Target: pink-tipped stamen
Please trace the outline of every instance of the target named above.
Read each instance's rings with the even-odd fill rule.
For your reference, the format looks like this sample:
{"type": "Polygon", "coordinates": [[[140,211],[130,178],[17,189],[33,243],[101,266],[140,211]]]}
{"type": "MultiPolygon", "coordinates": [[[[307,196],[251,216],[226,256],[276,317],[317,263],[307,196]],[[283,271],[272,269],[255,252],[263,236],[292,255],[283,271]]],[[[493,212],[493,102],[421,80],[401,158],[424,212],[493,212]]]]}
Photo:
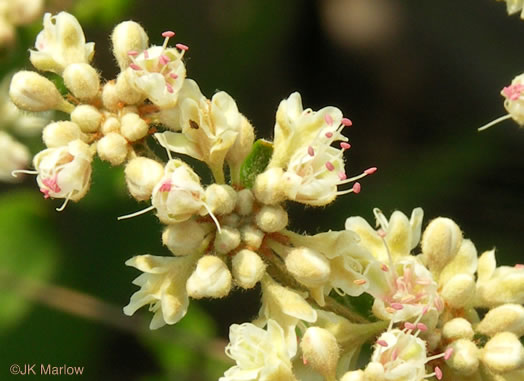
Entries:
{"type": "Polygon", "coordinates": [[[170,93],[174,93],[174,90],[172,86],[168,83],[166,83],[166,87],[168,92],[170,93]]]}
{"type": "Polygon", "coordinates": [[[165,31],[162,33],[162,37],[166,38],[170,38],[175,36],[175,32],[171,31],[165,31]]]}
{"type": "MultiPolygon", "coordinates": [[[[382,271],[387,272],[389,271],[389,267],[385,264],[381,264],[380,268],[381,268],[382,271]]],[[[382,230],[381,230],[382,232],[384,231],[382,230]]]]}
{"type": "Polygon", "coordinates": [[[378,340],[376,343],[381,346],[383,347],[387,347],[388,345],[388,343],[384,340],[378,340]]]}
{"type": "Polygon", "coordinates": [[[363,174],[370,175],[376,172],[377,171],[377,167],[371,167],[367,169],[363,172],[365,173],[363,174]]]}
{"type": "Polygon", "coordinates": [[[332,138],[333,137],[333,133],[331,132],[326,132],[325,135],[327,138],[332,138]]]}
{"type": "Polygon", "coordinates": [[[128,56],[133,57],[139,56],[138,55],[139,53],[137,52],[139,51],[131,50],[127,52],[128,56]]]}
{"type": "Polygon", "coordinates": [[[354,280],[353,283],[356,285],[362,285],[367,283],[367,280],[365,279],[356,279],[358,280],[354,280]]]}
{"type": "Polygon", "coordinates": [[[331,126],[333,123],[333,117],[332,119],[331,115],[327,114],[324,116],[324,120],[325,120],[327,124],[331,126]]]}
{"type": "Polygon", "coordinates": [[[170,73],[169,76],[174,79],[177,79],[179,76],[175,73],[170,73]]]}
{"type": "Polygon", "coordinates": [[[172,186],[171,182],[169,181],[162,184],[159,189],[160,192],[169,192],[171,190],[172,186]]]}
{"type": "Polygon", "coordinates": [[[129,66],[129,67],[133,68],[131,69],[138,71],[143,69],[138,65],[134,63],[130,63],[129,66]]]}
{"type": "Polygon", "coordinates": [[[186,51],[190,48],[186,45],[181,43],[177,43],[175,46],[180,50],[185,51],[186,51]]]}
{"type": "Polygon", "coordinates": [[[443,376],[442,370],[437,366],[434,369],[435,375],[438,380],[441,380],[443,376]]]}
{"type": "Polygon", "coordinates": [[[314,156],[315,152],[312,146],[308,146],[308,147],[307,151],[309,156],[314,156]]]}
{"type": "Polygon", "coordinates": [[[340,144],[341,148],[346,150],[351,148],[351,145],[349,143],[345,142],[341,142],[340,144]]]}
{"type": "Polygon", "coordinates": [[[148,50],[146,50],[142,53],[144,53],[144,57],[145,59],[149,59],[149,54],[148,50]]]}
{"type": "Polygon", "coordinates": [[[159,60],[159,61],[162,65],[166,65],[170,62],[170,58],[165,55],[160,55],[159,60]]]}
{"type": "Polygon", "coordinates": [[[400,303],[390,303],[391,307],[395,310],[401,310],[405,307],[400,303]]]}
{"type": "Polygon", "coordinates": [[[351,120],[347,118],[342,118],[341,122],[342,124],[343,125],[347,127],[352,126],[352,124],[353,124],[351,120]]]}
{"type": "Polygon", "coordinates": [[[356,194],[360,193],[361,189],[361,184],[357,182],[353,185],[352,189],[355,194],[356,194]]]}
{"type": "Polygon", "coordinates": [[[325,163],[325,167],[330,171],[333,171],[335,169],[334,165],[330,162],[329,161],[325,163]]]}
{"type": "Polygon", "coordinates": [[[454,351],[454,349],[453,348],[449,348],[445,351],[444,356],[444,358],[446,361],[449,360],[449,359],[452,355],[454,351]]]}
{"type": "Polygon", "coordinates": [[[392,360],[395,361],[398,357],[398,348],[394,348],[391,356],[392,360]]]}
{"type": "Polygon", "coordinates": [[[342,171],[338,173],[338,176],[341,181],[346,180],[347,178],[347,176],[345,172],[342,171]]]}
{"type": "Polygon", "coordinates": [[[428,328],[427,327],[424,323],[417,323],[417,326],[416,324],[417,329],[418,329],[423,332],[427,331],[428,328]]]}
{"type": "Polygon", "coordinates": [[[416,328],[415,324],[409,322],[405,322],[404,327],[405,329],[410,330],[414,330],[416,328]]]}

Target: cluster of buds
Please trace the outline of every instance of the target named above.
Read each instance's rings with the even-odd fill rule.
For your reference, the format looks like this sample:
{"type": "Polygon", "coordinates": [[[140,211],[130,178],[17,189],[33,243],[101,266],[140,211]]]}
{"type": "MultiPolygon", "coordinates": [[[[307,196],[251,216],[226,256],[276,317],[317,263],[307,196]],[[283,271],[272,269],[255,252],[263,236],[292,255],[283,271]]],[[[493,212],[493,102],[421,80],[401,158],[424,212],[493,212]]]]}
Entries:
{"type": "MultiPolygon", "coordinates": [[[[138,23],[129,21],[119,24],[112,33],[113,53],[121,70],[115,80],[103,82],[91,64],[95,44],[87,43],[78,21],[71,14],[44,15],[44,29],[38,36],[30,60],[37,69],[61,75],[69,94],[65,99],[53,82],[36,72],[22,71],[14,75],[9,92],[15,105],[29,111],[60,110],[71,117],[45,126],[42,137],[47,148],[33,158],[34,172],[43,197],[63,199],[77,201],[88,192],[94,155],[116,166],[123,165],[128,192],[136,200],[151,203],[145,209],[119,218],[124,220],[153,210],[164,227],[162,241],[172,256],[137,255],[125,262],[143,273],[132,282],[139,287],[123,311],[128,316],[147,305],[152,313],[151,330],[178,322],[187,313],[190,298],[224,298],[235,288],[250,289],[259,284],[262,292],[260,314],[253,322],[232,326],[226,353],[237,363],[224,374],[221,381],[323,379],[327,381],[418,381],[430,378],[453,380],[513,380],[523,376],[524,350],[518,338],[524,334],[524,265],[497,267],[493,250],[478,257],[476,249],[453,220],[441,217],[431,221],[422,234],[423,210],[417,207],[409,218],[398,210],[388,219],[376,208],[377,229],[360,217],[347,218],[344,229],[311,235],[297,234],[288,229],[287,202],[297,202],[312,207],[329,205],[337,196],[362,190],[358,180],[377,171],[374,166],[353,177],[346,174],[345,153],[351,146],[343,131],[353,124],[337,107],[326,107],[316,111],[304,109],[300,94],[294,92],[278,106],[273,142],[256,141],[253,126],[239,111],[234,98],[222,91],[206,99],[195,81],[187,78],[183,58],[189,48],[184,44],[168,45],[175,32],[165,31],[162,46],[149,46],[149,37],[138,23]],[[181,155],[189,156],[207,165],[215,181],[206,185],[181,155]],[[366,294],[374,301],[367,317],[351,308],[354,299],[366,294]],[[355,369],[364,344],[374,344],[368,366],[355,369]],[[153,138],[167,150],[167,162],[162,162],[147,145],[153,138]],[[482,319],[477,309],[490,310],[482,319]]],[[[519,102],[521,87],[506,90],[508,102],[519,102]]]]}

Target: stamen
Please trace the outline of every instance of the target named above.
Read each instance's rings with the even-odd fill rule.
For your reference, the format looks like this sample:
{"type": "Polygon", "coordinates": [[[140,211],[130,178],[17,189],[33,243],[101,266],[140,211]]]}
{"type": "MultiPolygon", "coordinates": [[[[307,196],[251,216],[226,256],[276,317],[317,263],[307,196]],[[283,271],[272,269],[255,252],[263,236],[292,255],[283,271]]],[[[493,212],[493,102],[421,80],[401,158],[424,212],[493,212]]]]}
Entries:
{"type": "Polygon", "coordinates": [[[511,114],[507,114],[492,121],[479,128],[478,127],[478,131],[482,131],[487,129],[503,121],[511,118],[511,114]]]}
{"type": "Polygon", "coordinates": [[[443,376],[443,374],[441,370],[437,365],[434,370],[436,378],[439,380],[441,380],[443,376]]]}
{"type": "Polygon", "coordinates": [[[370,175],[376,172],[377,170],[377,168],[376,167],[372,167],[367,169],[363,172],[363,173],[367,175],[370,175]]]}
{"type": "Polygon", "coordinates": [[[347,176],[345,172],[342,171],[338,173],[338,176],[341,181],[346,180],[347,178],[347,176]]]}
{"type": "Polygon", "coordinates": [[[208,212],[210,216],[213,220],[217,228],[219,234],[220,232],[221,234],[221,227],[219,222],[215,215],[212,212],[209,206],[204,202],[202,202],[203,206],[205,207],[208,212]]]}
{"type": "Polygon", "coordinates": [[[150,207],[144,209],[137,212],[131,214],[118,217],[117,220],[120,220],[132,218],[146,213],[154,209],[155,208],[154,206],[150,206],[150,207]]]}
{"type": "Polygon", "coordinates": [[[159,61],[162,65],[166,65],[170,62],[170,58],[165,55],[162,54],[161,56],[160,54],[159,61]]]}
{"type": "Polygon", "coordinates": [[[170,93],[174,93],[174,90],[172,86],[168,83],[166,83],[166,87],[168,92],[170,93]]]}
{"type": "Polygon", "coordinates": [[[56,211],[60,212],[64,210],[68,203],[73,192],[70,192],[66,198],[64,202],[61,207],[57,208],[56,207],[56,211]]]}
{"type": "Polygon", "coordinates": [[[421,331],[423,332],[427,331],[428,328],[427,327],[424,323],[417,323],[416,327],[421,331]]]}
{"type": "Polygon", "coordinates": [[[334,166],[331,162],[329,162],[329,161],[325,163],[325,167],[330,171],[333,171],[335,167],[334,166]]]}
{"type": "Polygon", "coordinates": [[[342,124],[343,125],[347,127],[352,126],[352,121],[350,119],[346,118],[342,118],[341,122],[342,124]]]}
{"type": "Polygon", "coordinates": [[[315,153],[313,148],[312,146],[308,146],[308,153],[310,156],[314,156],[315,153]]]}
{"type": "Polygon", "coordinates": [[[340,144],[341,148],[346,150],[352,147],[351,146],[349,143],[345,142],[341,142],[340,144]]]}
{"type": "Polygon", "coordinates": [[[11,175],[16,178],[19,173],[24,174],[38,175],[38,171],[34,170],[25,170],[21,169],[23,170],[13,170],[11,173],[11,175]]]}
{"type": "Polygon", "coordinates": [[[144,52],[144,57],[145,59],[149,59],[149,54],[148,50],[144,50],[143,54],[144,52]]]}
{"type": "Polygon", "coordinates": [[[172,188],[172,184],[170,180],[167,181],[161,185],[158,191],[161,192],[169,192],[172,188]]]}
{"type": "Polygon", "coordinates": [[[169,73],[169,76],[174,79],[177,79],[179,76],[175,73],[169,73]]]}
{"type": "Polygon", "coordinates": [[[376,343],[381,346],[383,347],[387,347],[388,345],[388,343],[384,340],[377,340],[377,342],[376,343]]]}
{"type": "Polygon", "coordinates": [[[365,279],[356,279],[358,280],[354,280],[353,283],[356,285],[362,285],[367,283],[367,280],[365,279]]]}
{"type": "Polygon", "coordinates": [[[410,330],[414,330],[416,328],[415,324],[409,322],[405,322],[404,327],[405,329],[410,330]]]}
{"type": "Polygon", "coordinates": [[[331,115],[327,114],[324,117],[324,118],[327,124],[331,126],[333,123],[333,117],[332,119],[331,115]]]}
{"type": "MultiPolygon", "coordinates": [[[[389,271],[389,267],[385,264],[381,264],[380,268],[381,268],[382,271],[387,272],[389,271]]],[[[383,233],[385,232],[383,230],[379,230],[383,233]]]]}
{"type": "Polygon", "coordinates": [[[134,63],[130,63],[129,66],[130,67],[134,70],[138,71],[141,70],[143,70],[141,69],[143,68],[138,65],[134,63]]]}
{"type": "Polygon", "coordinates": [[[187,51],[189,48],[188,46],[181,43],[177,43],[175,46],[179,49],[183,51],[187,51]]]}
{"type": "Polygon", "coordinates": [[[361,184],[357,182],[353,185],[352,189],[355,194],[356,194],[360,193],[361,189],[361,184]]]}
{"type": "Polygon", "coordinates": [[[166,31],[162,33],[162,37],[166,38],[170,38],[175,36],[175,32],[171,31],[166,31]]]}
{"type": "Polygon", "coordinates": [[[405,307],[400,303],[392,303],[390,304],[393,309],[397,310],[401,310],[405,307]]]}
{"type": "Polygon", "coordinates": [[[398,348],[395,347],[393,350],[391,355],[392,361],[395,361],[398,357],[398,348]]]}
{"type": "Polygon", "coordinates": [[[332,138],[333,134],[332,132],[326,132],[325,135],[327,138],[332,138]]]}
{"type": "Polygon", "coordinates": [[[454,349],[450,347],[450,348],[447,349],[444,354],[444,358],[446,361],[449,360],[449,359],[452,355],[454,351],[454,349]]]}

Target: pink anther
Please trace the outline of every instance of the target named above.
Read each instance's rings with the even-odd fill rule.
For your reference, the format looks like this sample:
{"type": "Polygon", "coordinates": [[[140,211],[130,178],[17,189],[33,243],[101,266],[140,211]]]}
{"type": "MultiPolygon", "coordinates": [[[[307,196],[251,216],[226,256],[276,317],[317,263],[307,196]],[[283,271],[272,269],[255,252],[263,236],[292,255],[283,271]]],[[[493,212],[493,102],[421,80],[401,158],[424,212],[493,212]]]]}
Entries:
{"type": "Polygon", "coordinates": [[[449,359],[452,355],[454,351],[454,349],[453,348],[449,348],[445,351],[444,355],[444,359],[446,360],[450,360],[449,359]]]}
{"type": "Polygon", "coordinates": [[[524,269],[524,264],[516,264],[514,267],[517,269],[524,269]]]}
{"type": "Polygon", "coordinates": [[[170,38],[174,36],[175,36],[175,32],[171,31],[166,31],[162,33],[162,37],[166,38],[170,38]]]}
{"type": "Polygon", "coordinates": [[[377,340],[377,342],[376,343],[381,346],[383,347],[387,347],[388,345],[388,343],[384,340],[377,340]]]}
{"type": "Polygon", "coordinates": [[[169,192],[171,190],[172,186],[171,181],[166,181],[160,186],[159,191],[162,192],[169,192]]]}
{"type": "Polygon", "coordinates": [[[61,188],[58,185],[56,181],[56,177],[54,178],[46,178],[42,179],[42,183],[53,192],[56,193],[57,193],[61,192],[61,188]]]}
{"type": "Polygon", "coordinates": [[[310,156],[314,156],[315,152],[312,146],[308,146],[308,147],[307,151],[310,156]]]}
{"type": "Polygon", "coordinates": [[[365,173],[363,174],[370,175],[376,172],[377,170],[377,168],[376,167],[372,167],[367,169],[363,172],[365,173]]]}
{"type": "Polygon", "coordinates": [[[442,370],[437,366],[436,366],[434,370],[436,378],[439,380],[441,380],[443,376],[442,370]]]}
{"type": "Polygon", "coordinates": [[[330,162],[329,161],[325,163],[325,167],[330,171],[333,171],[335,169],[334,165],[330,162]]]}
{"type": "Polygon", "coordinates": [[[522,92],[524,89],[524,85],[520,84],[515,84],[503,88],[502,93],[505,97],[513,101],[518,100],[522,92]]]}
{"type": "Polygon", "coordinates": [[[129,67],[130,66],[133,70],[139,71],[137,70],[142,70],[142,68],[138,65],[134,63],[130,63],[129,67]]]}
{"type": "Polygon", "coordinates": [[[367,280],[365,279],[356,279],[358,280],[354,280],[353,283],[356,285],[362,285],[367,283],[367,280]]]}
{"type": "Polygon", "coordinates": [[[348,127],[352,125],[352,121],[350,119],[346,118],[342,118],[341,122],[344,126],[348,127]]]}
{"type": "Polygon", "coordinates": [[[392,303],[390,304],[393,309],[397,310],[401,310],[405,307],[400,303],[392,303]]]}
{"type": "Polygon", "coordinates": [[[145,59],[149,59],[149,54],[148,50],[146,50],[143,52],[144,56],[145,59]]]}
{"type": "Polygon", "coordinates": [[[185,51],[186,51],[190,48],[188,46],[181,43],[177,43],[175,46],[179,49],[185,51]]]}
{"type": "Polygon", "coordinates": [[[160,55],[159,60],[159,61],[162,65],[166,65],[170,62],[170,58],[165,55],[160,55]]]}
{"type": "Polygon", "coordinates": [[[361,189],[361,184],[358,182],[354,183],[354,184],[352,188],[353,192],[356,194],[360,193],[361,189]]]}
{"type": "Polygon", "coordinates": [[[325,135],[327,138],[331,138],[333,135],[333,133],[331,132],[326,132],[325,135]]]}
{"type": "Polygon", "coordinates": [[[380,268],[381,268],[382,271],[387,272],[389,271],[389,267],[385,264],[381,264],[380,268]]]}
{"type": "Polygon", "coordinates": [[[166,87],[168,92],[171,93],[175,92],[174,91],[173,87],[168,83],[166,83],[166,87]]]}
{"type": "Polygon", "coordinates": [[[131,50],[127,52],[128,56],[130,56],[134,57],[138,55],[139,54],[138,51],[134,50],[131,50]]]}
{"type": "Polygon", "coordinates": [[[338,173],[338,176],[341,181],[346,180],[347,178],[347,176],[345,172],[342,171],[338,173]]]}
{"type": "Polygon", "coordinates": [[[333,119],[330,114],[325,114],[324,118],[327,124],[331,126],[333,123],[333,119]]]}
{"type": "Polygon", "coordinates": [[[175,73],[170,73],[169,76],[174,79],[177,79],[178,77],[179,76],[175,73]]]}
{"type": "Polygon", "coordinates": [[[416,328],[423,332],[427,331],[428,328],[427,327],[424,323],[418,323],[416,327],[418,327],[416,328]]]}
{"type": "Polygon", "coordinates": [[[387,234],[383,229],[379,229],[378,228],[377,233],[381,238],[385,238],[387,234]]]}
{"type": "Polygon", "coordinates": [[[416,327],[413,323],[407,322],[404,324],[404,328],[410,330],[414,330],[416,327]]]}
{"type": "Polygon", "coordinates": [[[398,348],[394,348],[391,356],[393,362],[394,361],[398,358],[398,348]]]}
{"type": "Polygon", "coordinates": [[[352,146],[349,143],[345,142],[341,142],[340,145],[342,149],[346,149],[346,150],[350,148],[352,146]]]}
{"type": "Polygon", "coordinates": [[[424,306],[424,307],[422,311],[422,315],[424,315],[428,312],[429,308],[429,306],[428,305],[424,306]]]}

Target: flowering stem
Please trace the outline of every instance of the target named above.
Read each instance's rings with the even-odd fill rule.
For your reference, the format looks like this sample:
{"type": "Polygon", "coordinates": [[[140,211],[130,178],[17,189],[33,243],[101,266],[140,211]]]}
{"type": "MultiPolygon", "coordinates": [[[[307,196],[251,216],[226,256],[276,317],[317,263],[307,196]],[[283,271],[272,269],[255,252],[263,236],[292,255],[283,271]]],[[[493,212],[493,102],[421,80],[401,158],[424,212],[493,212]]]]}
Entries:
{"type": "MultiPolygon", "coordinates": [[[[352,322],[359,323],[369,323],[369,321],[357,313],[347,308],[339,303],[333,298],[329,296],[326,296],[325,299],[326,304],[324,308],[328,309],[337,314],[344,317],[352,322]]],[[[313,302],[312,300],[309,301],[313,302]]]]}

